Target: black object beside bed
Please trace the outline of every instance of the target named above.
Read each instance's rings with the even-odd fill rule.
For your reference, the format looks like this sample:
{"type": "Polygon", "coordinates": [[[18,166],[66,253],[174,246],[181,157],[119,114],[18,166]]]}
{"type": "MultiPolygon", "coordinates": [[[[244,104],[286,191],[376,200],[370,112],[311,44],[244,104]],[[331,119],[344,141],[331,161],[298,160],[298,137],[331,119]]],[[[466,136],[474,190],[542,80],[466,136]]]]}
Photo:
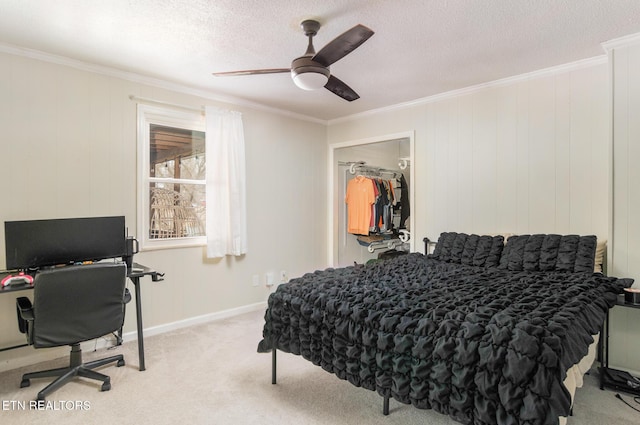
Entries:
{"type": "Polygon", "coordinates": [[[569,416],[572,398],[563,384],[568,369],[584,357],[602,327],[607,311],[615,304],[617,295],[634,282],[630,279],[620,279],[593,272],[596,241],[594,236],[526,235],[512,237],[505,243],[501,236],[482,236],[448,232],[441,235],[432,255],[413,253],[366,265],[316,271],[281,285],[269,298],[259,353],[275,349],[298,355],[358,387],[375,391],[384,397],[386,406],[389,398],[423,409],[433,409],[463,423],[486,424],[511,423],[556,424],[559,416],[569,416]]]}

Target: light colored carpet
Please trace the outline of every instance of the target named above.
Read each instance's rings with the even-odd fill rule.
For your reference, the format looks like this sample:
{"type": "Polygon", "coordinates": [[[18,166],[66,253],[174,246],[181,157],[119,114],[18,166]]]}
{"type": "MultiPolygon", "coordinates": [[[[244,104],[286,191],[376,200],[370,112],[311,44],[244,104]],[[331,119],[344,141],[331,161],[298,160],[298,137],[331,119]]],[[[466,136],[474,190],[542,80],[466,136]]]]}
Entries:
{"type": "MultiPolygon", "coordinates": [[[[136,341],[114,348],[84,353],[84,361],[123,352],[127,363],[125,367],[106,366],[101,371],[111,376],[112,388],[109,392],[99,392],[100,384],[84,379],[69,383],[48,397],[49,410],[30,409],[29,403],[47,383],[49,379],[33,380],[29,388],[19,388],[21,375],[26,372],[67,365],[66,358],[0,373],[0,421],[3,425],[68,424],[134,424],[138,425],[211,424],[309,424],[453,425],[458,423],[444,415],[391,401],[389,417],[382,415],[382,398],[374,392],[352,386],[297,356],[278,352],[278,385],[271,385],[271,355],[255,352],[261,337],[264,312],[260,311],[145,338],[146,371],[139,372],[136,341]]],[[[640,414],[620,402],[612,391],[601,391],[597,385],[597,371],[586,377],[585,387],[577,391],[574,414],[568,421],[568,425],[640,424],[640,414]]],[[[631,397],[622,395],[632,402],[631,397]]]]}

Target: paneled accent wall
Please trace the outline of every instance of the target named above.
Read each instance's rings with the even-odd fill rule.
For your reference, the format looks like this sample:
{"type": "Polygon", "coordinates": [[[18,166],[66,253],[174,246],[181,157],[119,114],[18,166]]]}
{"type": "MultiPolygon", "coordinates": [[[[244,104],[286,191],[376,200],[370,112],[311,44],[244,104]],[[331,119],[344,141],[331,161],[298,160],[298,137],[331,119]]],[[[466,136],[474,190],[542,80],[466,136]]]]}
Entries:
{"type": "Polygon", "coordinates": [[[428,105],[425,118],[428,124],[423,140],[427,147],[416,160],[416,166],[427,166],[426,184],[429,201],[426,206],[426,233],[435,239],[440,232],[452,230],[479,233],[511,232],[518,233],[567,233],[594,234],[606,239],[608,206],[607,119],[606,67],[602,65],[548,77],[521,81],[511,85],[480,90],[475,93],[428,105]]]}
{"type": "Polygon", "coordinates": [[[412,205],[416,226],[412,234],[421,240],[425,236],[435,240],[442,231],[455,231],[479,233],[566,233],[595,234],[602,239],[608,236],[609,169],[608,70],[604,60],[593,65],[537,77],[517,78],[510,82],[471,90],[467,93],[400,109],[343,121],[329,126],[329,144],[390,133],[415,130],[415,149],[416,197],[412,205]]]}
{"type": "MultiPolygon", "coordinates": [[[[637,282],[633,285],[640,288],[640,166],[640,84],[640,38],[636,37],[609,44],[609,59],[611,67],[612,121],[613,152],[612,157],[613,180],[612,185],[612,241],[610,253],[610,274],[634,278],[637,282]]],[[[612,309],[611,320],[613,328],[610,343],[615,349],[610,360],[614,364],[640,372],[640,310],[620,307],[612,309]]]]}

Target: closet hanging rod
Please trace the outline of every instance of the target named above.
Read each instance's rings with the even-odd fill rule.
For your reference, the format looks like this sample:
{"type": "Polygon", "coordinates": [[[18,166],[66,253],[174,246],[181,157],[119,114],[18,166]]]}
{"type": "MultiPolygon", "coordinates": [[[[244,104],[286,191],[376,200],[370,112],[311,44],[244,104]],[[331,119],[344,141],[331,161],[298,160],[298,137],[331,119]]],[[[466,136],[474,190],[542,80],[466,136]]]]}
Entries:
{"type": "Polygon", "coordinates": [[[381,174],[392,174],[394,177],[399,174],[398,171],[390,170],[377,167],[369,166],[356,165],[355,167],[350,167],[350,174],[356,174],[356,172],[363,173],[373,174],[378,176],[381,174]]]}
{"type": "Polygon", "coordinates": [[[355,174],[356,171],[372,173],[380,173],[391,174],[395,177],[402,173],[395,170],[385,169],[385,168],[366,165],[365,161],[359,161],[355,162],[351,161],[347,162],[339,161],[337,165],[349,166],[349,170],[351,174],[355,174]]]}

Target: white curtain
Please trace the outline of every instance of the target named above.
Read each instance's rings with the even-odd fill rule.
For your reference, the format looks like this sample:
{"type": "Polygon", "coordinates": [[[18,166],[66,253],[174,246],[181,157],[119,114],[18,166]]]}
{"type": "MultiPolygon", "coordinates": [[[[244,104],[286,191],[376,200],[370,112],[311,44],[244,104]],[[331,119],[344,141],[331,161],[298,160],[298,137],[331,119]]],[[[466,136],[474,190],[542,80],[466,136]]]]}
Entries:
{"type": "Polygon", "coordinates": [[[225,111],[212,107],[206,107],[206,213],[207,257],[212,258],[218,258],[227,255],[241,255],[247,253],[246,218],[246,184],[244,135],[241,113],[234,111],[225,111]]]}

